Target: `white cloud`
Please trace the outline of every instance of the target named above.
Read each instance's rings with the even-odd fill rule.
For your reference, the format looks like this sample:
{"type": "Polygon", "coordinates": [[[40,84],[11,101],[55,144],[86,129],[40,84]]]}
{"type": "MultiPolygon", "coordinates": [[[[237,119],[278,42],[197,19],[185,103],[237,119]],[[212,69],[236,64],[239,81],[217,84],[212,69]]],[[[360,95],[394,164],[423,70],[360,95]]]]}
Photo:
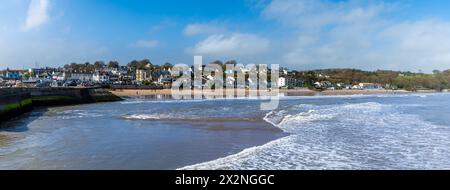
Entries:
{"type": "Polygon", "coordinates": [[[327,25],[342,24],[354,24],[368,21],[379,15],[380,13],[394,9],[396,5],[380,3],[376,4],[366,4],[358,3],[361,1],[342,1],[338,2],[319,0],[273,0],[263,11],[263,16],[281,21],[286,24],[307,28],[316,27],[322,27],[327,25]]]}
{"type": "Polygon", "coordinates": [[[157,47],[159,44],[159,42],[155,40],[138,40],[138,41],[130,45],[130,47],[139,48],[146,48],[148,49],[157,47]]]}
{"type": "Polygon", "coordinates": [[[269,49],[269,42],[268,40],[253,34],[234,33],[230,35],[212,35],[195,45],[195,47],[189,49],[188,52],[198,55],[226,56],[242,56],[259,54],[264,52],[269,49]]]}
{"type": "Polygon", "coordinates": [[[49,14],[50,4],[50,0],[31,0],[30,4],[29,4],[27,16],[24,26],[24,30],[29,30],[37,28],[44,24],[48,22],[50,18],[49,14]]]}
{"type": "Polygon", "coordinates": [[[450,64],[450,22],[435,20],[402,21],[390,19],[384,16],[395,10],[396,5],[385,4],[381,2],[371,3],[356,1],[337,2],[318,0],[307,0],[283,1],[275,0],[263,10],[263,17],[277,20],[295,31],[295,35],[289,37],[285,42],[284,52],[280,58],[291,67],[301,69],[348,67],[364,69],[385,69],[418,71],[419,69],[429,72],[435,69],[450,69],[450,64]]]}
{"type": "Polygon", "coordinates": [[[226,27],[221,24],[215,23],[216,22],[212,22],[210,23],[196,23],[190,24],[186,26],[183,32],[185,35],[190,36],[202,34],[217,34],[222,33],[226,31],[226,27]]]}
{"type": "Polygon", "coordinates": [[[423,21],[405,22],[394,25],[387,28],[380,34],[381,38],[385,39],[387,44],[388,43],[392,44],[385,48],[385,56],[383,56],[385,62],[390,63],[397,63],[403,66],[407,66],[428,71],[435,69],[450,69],[450,39],[447,37],[450,36],[450,23],[446,22],[431,20],[421,20],[423,21]]]}

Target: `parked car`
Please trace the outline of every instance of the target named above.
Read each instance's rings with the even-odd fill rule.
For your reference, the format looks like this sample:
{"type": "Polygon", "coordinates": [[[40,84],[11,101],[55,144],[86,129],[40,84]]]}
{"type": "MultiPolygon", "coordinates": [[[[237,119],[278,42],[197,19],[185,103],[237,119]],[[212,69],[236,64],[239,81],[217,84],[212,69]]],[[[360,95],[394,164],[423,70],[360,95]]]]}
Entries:
{"type": "Polygon", "coordinates": [[[126,83],[122,81],[116,81],[112,83],[115,85],[123,85],[126,83]]]}
{"type": "Polygon", "coordinates": [[[81,85],[84,87],[91,87],[95,86],[95,84],[91,82],[83,82],[81,85]]]}
{"type": "Polygon", "coordinates": [[[65,84],[61,81],[54,81],[51,86],[54,87],[60,87],[64,85],[65,84]]]}
{"type": "Polygon", "coordinates": [[[77,86],[77,85],[76,81],[67,81],[62,85],[65,87],[73,87],[77,86]]]}
{"type": "Polygon", "coordinates": [[[51,85],[51,83],[46,81],[42,81],[38,83],[36,83],[36,87],[41,88],[50,87],[51,85]]]}

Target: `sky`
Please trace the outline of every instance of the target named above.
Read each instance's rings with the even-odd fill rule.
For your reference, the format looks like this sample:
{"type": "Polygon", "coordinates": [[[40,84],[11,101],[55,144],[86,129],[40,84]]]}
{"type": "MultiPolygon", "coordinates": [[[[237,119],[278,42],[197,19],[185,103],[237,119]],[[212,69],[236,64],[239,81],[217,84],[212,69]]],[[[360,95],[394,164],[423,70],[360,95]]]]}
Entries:
{"type": "Polygon", "coordinates": [[[194,55],[204,56],[205,62],[217,60],[236,60],[241,63],[277,64],[297,70],[329,68],[352,68],[368,70],[384,69],[417,72],[450,69],[450,1],[444,0],[315,0],[193,0],[186,1],[173,0],[1,0],[0,5],[0,69],[11,68],[20,69],[49,66],[55,67],[74,62],[78,63],[115,60],[125,65],[132,60],[149,59],[155,64],[178,63],[192,64],[194,55]]]}

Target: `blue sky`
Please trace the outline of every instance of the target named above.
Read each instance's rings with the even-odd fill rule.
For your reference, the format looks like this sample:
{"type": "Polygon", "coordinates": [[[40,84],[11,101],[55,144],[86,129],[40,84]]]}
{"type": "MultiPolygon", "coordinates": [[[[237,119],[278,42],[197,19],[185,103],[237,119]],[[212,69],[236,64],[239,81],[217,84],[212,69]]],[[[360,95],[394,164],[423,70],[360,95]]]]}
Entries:
{"type": "Polygon", "coordinates": [[[355,68],[372,70],[383,69],[422,71],[430,72],[434,69],[450,69],[450,1],[444,0],[425,1],[421,0],[382,1],[378,0],[261,0],[195,0],[189,1],[169,0],[3,0],[0,9],[0,68],[27,68],[37,66],[61,66],[68,63],[102,60],[118,60],[122,65],[134,59],[150,58],[153,63],[162,64],[166,62],[191,64],[195,55],[203,55],[206,61],[235,59],[242,63],[275,63],[298,70],[322,68],[355,68]]]}

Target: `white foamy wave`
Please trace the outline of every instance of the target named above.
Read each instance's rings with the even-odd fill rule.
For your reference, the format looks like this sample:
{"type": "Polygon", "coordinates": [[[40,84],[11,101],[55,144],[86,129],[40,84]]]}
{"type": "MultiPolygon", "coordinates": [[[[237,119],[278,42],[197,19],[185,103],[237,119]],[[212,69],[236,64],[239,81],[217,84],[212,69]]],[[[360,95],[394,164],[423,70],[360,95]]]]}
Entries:
{"type": "Polygon", "coordinates": [[[119,103],[122,104],[126,105],[133,104],[146,104],[163,103],[185,103],[200,102],[207,101],[205,100],[174,100],[170,99],[166,100],[151,100],[139,99],[137,100],[129,100],[121,102],[119,103]]]}
{"type": "Polygon", "coordinates": [[[54,110],[50,110],[47,114],[46,112],[42,117],[47,118],[59,119],[68,120],[73,119],[92,118],[103,117],[104,115],[105,114],[98,112],[100,111],[92,110],[66,110],[52,109],[54,110]]]}
{"type": "Polygon", "coordinates": [[[271,125],[276,126],[284,119],[286,112],[287,111],[282,110],[280,111],[272,111],[266,114],[264,118],[262,119],[268,123],[273,124],[271,125]]]}
{"type": "Polygon", "coordinates": [[[358,94],[355,94],[351,95],[322,95],[304,96],[280,96],[280,100],[294,100],[311,99],[340,99],[357,98],[374,97],[376,96],[374,95],[368,95],[358,94]]]}
{"type": "Polygon", "coordinates": [[[309,145],[306,146],[296,143],[298,136],[294,135],[276,140],[261,146],[246,149],[239,153],[215,160],[207,162],[184,167],[178,170],[280,170],[278,169],[287,170],[314,169],[351,169],[355,166],[349,162],[343,162],[349,158],[344,155],[339,154],[338,151],[331,151],[320,149],[320,146],[313,147],[309,145]]]}
{"type": "Polygon", "coordinates": [[[177,115],[165,114],[131,114],[133,115],[129,115],[123,116],[123,118],[133,120],[178,120],[176,119],[183,120],[191,120],[200,119],[200,117],[196,116],[177,115]]]}
{"type": "Polygon", "coordinates": [[[309,110],[309,111],[301,113],[294,115],[287,115],[277,126],[286,132],[295,133],[295,130],[305,124],[315,122],[329,120],[331,120],[337,117],[337,113],[320,113],[320,111],[313,110],[309,110]]]}
{"type": "Polygon", "coordinates": [[[212,161],[185,167],[180,169],[268,169],[272,170],[283,169],[287,170],[292,169],[437,169],[450,168],[450,149],[450,131],[447,126],[440,126],[424,120],[418,115],[405,114],[397,110],[399,105],[390,105],[373,102],[335,105],[298,105],[279,111],[273,111],[267,114],[264,119],[268,122],[290,133],[290,136],[256,147],[246,149],[239,153],[212,161]]]}
{"type": "Polygon", "coordinates": [[[122,118],[130,120],[152,120],[156,121],[156,120],[177,121],[192,121],[196,122],[201,121],[217,122],[230,121],[246,121],[244,122],[260,121],[260,119],[258,118],[252,118],[230,117],[225,117],[213,116],[215,117],[207,116],[190,115],[172,114],[132,114],[130,115],[126,115],[122,116],[122,118]]]}
{"type": "Polygon", "coordinates": [[[148,102],[150,101],[146,101],[138,100],[140,101],[134,100],[130,100],[126,101],[123,101],[119,103],[123,105],[135,104],[139,104],[148,102]]]}
{"type": "Polygon", "coordinates": [[[342,95],[324,95],[304,96],[280,96],[280,100],[292,100],[313,99],[351,99],[370,98],[391,98],[412,97],[418,97],[425,98],[433,96],[445,95],[450,93],[418,93],[404,92],[400,92],[402,93],[382,94],[362,94],[342,95]]]}
{"type": "MultiPolygon", "coordinates": [[[[289,142],[292,137],[286,137],[268,143],[264,145],[250,148],[244,150],[239,153],[215,160],[198,164],[192,165],[177,169],[180,170],[201,170],[205,169],[208,170],[231,169],[239,168],[244,169],[250,169],[252,168],[245,168],[241,167],[243,161],[251,159],[256,157],[258,153],[263,152],[272,147],[275,147],[280,145],[289,142]]],[[[256,166],[253,169],[261,169],[256,166]]],[[[261,162],[259,166],[265,165],[261,162]]]]}
{"type": "Polygon", "coordinates": [[[384,98],[401,97],[415,97],[426,98],[436,96],[440,96],[448,94],[447,93],[443,93],[435,92],[437,93],[432,92],[434,93],[413,93],[397,94],[393,94],[393,95],[389,94],[385,94],[377,95],[376,97],[380,98],[384,98]]]}
{"type": "Polygon", "coordinates": [[[305,127],[320,121],[330,121],[341,118],[348,117],[347,114],[358,114],[376,112],[380,112],[384,108],[389,108],[389,106],[374,102],[369,102],[367,103],[348,104],[336,105],[326,105],[322,106],[301,104],[299,105],[295,105],[290,108],[286,110],[274,111],[268,113],[264,118],[265,121],[289,133],[295,133],[295,130],[301,127],[305,127]]]}

